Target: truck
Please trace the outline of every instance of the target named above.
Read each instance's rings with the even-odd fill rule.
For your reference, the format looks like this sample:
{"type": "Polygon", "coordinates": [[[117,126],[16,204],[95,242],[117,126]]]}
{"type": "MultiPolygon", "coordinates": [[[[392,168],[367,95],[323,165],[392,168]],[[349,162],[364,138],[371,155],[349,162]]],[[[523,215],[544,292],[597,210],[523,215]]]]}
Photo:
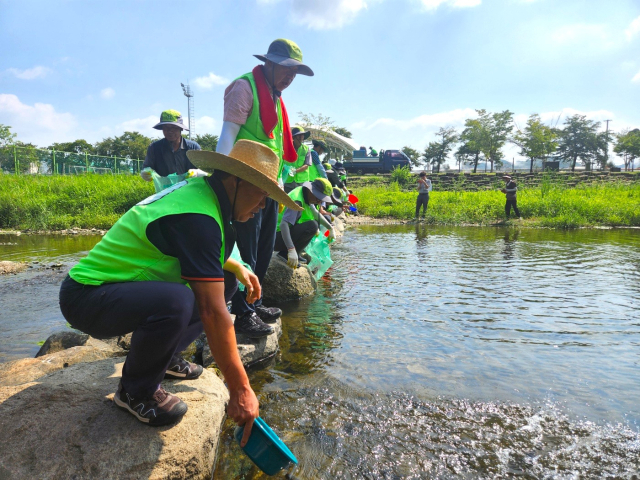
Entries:
{"type": "Polygon", "coordinates": [[[345,170],[350,173],[361,175],[365,173],[389,173],[395,168],[399,167],[410,166],[410,160],[406,154],[400,150],[381,150],[379,156],[368,156],[366,150],[361,149],[359,150],[354,150],[352,159],[346,160],[343,162],[345,170]]]}

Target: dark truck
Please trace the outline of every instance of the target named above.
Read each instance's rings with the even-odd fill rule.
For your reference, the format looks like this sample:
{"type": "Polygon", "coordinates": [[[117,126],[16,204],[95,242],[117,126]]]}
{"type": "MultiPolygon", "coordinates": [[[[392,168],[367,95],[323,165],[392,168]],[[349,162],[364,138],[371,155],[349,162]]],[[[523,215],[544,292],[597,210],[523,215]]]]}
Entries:
{"type": "Polygon", "coordinates": [[[390,173],[394,168],[399,167],[410,166],[410,161],[406,154],[399,150],[383,150],[378,157],[367,156],[366,150],[353,150],[353,159],[343,161],[345,170],[350,173],[358,174],[371,173],[390,173]]]}

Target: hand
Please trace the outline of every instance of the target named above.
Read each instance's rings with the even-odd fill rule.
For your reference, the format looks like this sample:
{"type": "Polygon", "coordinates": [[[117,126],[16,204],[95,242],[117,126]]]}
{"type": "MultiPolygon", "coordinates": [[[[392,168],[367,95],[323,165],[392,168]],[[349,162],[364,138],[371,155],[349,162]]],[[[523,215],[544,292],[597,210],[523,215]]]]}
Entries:
{"type": "Polygon", "coordinates": [[[146,181],[152,181],[152,169],[148,167],[144,169],[140,172],[140,174],[141,178],[146,181]]]}
{"type": "Polygon", "coordinates": [[[245,446],[250,436],[254,420],[259,416],[259,403],[255,394],[250,386],[248,385],[235,391],[230,391],[230,396],[229,403],[227,407],[227,414],[240,426],[244,426],[243,436],[240,443],[241,447],[245,446]]]}
{"type": "Polygon", "coordinates": [[[247,303],[252,304],[261,297],[261,286],[257,276],[251,272],[244,266],[240,265],[240,268],[235,271],[234,273],[239,282],[243,284],[246,288],[247,294],[246,299],[247,303]]]}
{"type": "Polygon", "coordinates": [[[287,265],[293,269],[297,268],[298,264],[298,256],[297,252],[295,248],[293,248],[288,250],[288,256],[287,265]]]}
{"type": "Polygon", "coordinates": [[[333,227],[329,229],[328,241],[330,242],[334,240],[335,240],[336,237],[334,228],[333,227]]]}
{"type": "Polygon", "coordinates": [[[205,177],[209,175],[208,173],[203,171],[204,170],[196,169],[189,169],[187,173],[187,174],[186,178],[203,177],[205,177]]]}

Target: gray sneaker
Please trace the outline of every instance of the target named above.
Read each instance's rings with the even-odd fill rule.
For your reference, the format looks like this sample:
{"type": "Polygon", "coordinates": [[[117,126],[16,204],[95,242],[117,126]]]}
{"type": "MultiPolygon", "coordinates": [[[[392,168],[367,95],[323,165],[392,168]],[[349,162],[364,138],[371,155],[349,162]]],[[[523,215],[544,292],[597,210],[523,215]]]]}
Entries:
{"type": "Polygon", "coordinates": [[[119,407],[129,412],[133,415],[141,422],[154,426],[160,426],[176,422],[181,419],[187,411],[188,407],[180,398],[167,392],[161,386],[150,398],[134,398],[128,394],[120,383],[117,391],[114,397],[114,403],[119,407]]]}

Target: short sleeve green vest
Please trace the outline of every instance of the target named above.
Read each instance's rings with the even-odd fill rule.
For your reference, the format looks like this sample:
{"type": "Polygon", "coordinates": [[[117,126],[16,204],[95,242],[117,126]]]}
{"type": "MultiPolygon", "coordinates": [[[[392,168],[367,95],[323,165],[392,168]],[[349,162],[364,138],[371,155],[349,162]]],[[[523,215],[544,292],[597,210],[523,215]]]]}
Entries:
{"type": "Polygon", "coordinates": [[[93,249],[70,270],[69,274],[73,280],[86,285],[100,285],[104,283],[114,283],[140,281],[161,281],[187,284],[186,280],[182,279],[178,258],[163,254],[149,240],[146,233],[148,225],[163,216],[188,213],[204,214],[214,218],[219,225],[222,236],[222,243],[220,261],[223,266],[225,250],[224,227],[219,201],[205,177],[199,177],[180,182],[142,201],[133,207],[120,218],[93,249]]]}
{"type": "MultiPolygon", "coordinates": [[[[306,201],[304,195],[303,187],[297,187],[288,194],[291,199],[295,202],[299,202],[303,208],[301,215],[296,224],[304,223],[310,220],[315,220],[315,216],[313,212],[312,208],[306,201]]],[[[280,231],[280,226],[284,213],[284,209],[283,212],[280,212],[278,218],[277,231],[280,231]]]]}

